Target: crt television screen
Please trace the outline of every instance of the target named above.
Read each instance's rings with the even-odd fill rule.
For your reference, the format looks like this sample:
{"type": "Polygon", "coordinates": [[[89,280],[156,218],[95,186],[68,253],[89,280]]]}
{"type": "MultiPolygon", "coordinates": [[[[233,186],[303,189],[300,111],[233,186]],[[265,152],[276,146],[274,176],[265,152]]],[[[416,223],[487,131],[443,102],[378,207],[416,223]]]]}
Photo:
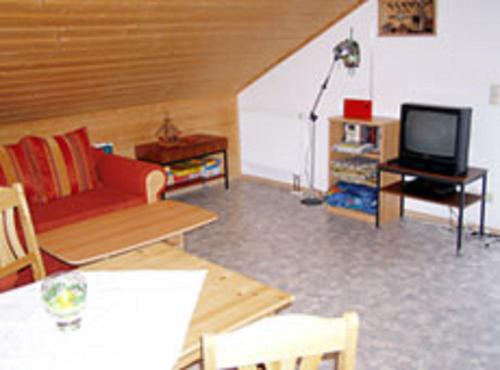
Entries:
{"type": "Polygon", "coordinates": [[[438,112],[415,110],[409,110],[407,114],[405,125],[405,146],[407,150],[417,153],[445,157],[453,157],[455,153],[455,143],[458,125],[458,117],[453,114],[449,114],[438,112]]]}

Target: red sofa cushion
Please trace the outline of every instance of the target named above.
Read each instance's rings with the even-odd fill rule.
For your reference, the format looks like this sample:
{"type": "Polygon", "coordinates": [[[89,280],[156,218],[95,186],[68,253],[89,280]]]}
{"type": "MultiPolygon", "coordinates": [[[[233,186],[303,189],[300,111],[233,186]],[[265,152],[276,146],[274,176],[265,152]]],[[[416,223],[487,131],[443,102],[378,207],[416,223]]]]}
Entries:
{"type": "Polygon", "coordinates": [[[51,138],[45,138],[30,136],[23,138],[22,142],[30,156],[35,171],[39,178],[43,194],[42,201],[46,203],[55,200],[71,195],[94,189],[99,186],[96,165],[88,137],[86,128],[81,128],[74,131],[61,135],[57,135],[51,138]]]}
{"type": "Polygon", "coordinates": [[[80,193],[44,204],[30,204],[30,209],[36,232],[41,232],[106,213],[124,208],[143,204],[144,200],[142,195],[118,191],[114,188],[103,186],[95,189],[80,193]]]}
{"type": "Polygon", "coordinates": [[[40,185],[40,181],[31,161],[29,152],[21,139],[19,143],[4,146],[0,146],[0,186],[9,186],[14,183],[19,182],[23,184],[27,199],[31,202],[39,202],[43,201],[43,190],[40,185]]]}

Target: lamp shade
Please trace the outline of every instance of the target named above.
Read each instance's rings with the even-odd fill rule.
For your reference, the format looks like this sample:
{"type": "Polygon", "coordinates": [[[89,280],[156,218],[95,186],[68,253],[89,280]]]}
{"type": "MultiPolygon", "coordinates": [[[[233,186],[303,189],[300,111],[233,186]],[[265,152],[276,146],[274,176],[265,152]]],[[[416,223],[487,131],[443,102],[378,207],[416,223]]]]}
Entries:
{"type": "Polygon", "coordinates": [[[500,84],[492,84],[490,88],[490,104],[493,105],[500,105],[500,84]]]}

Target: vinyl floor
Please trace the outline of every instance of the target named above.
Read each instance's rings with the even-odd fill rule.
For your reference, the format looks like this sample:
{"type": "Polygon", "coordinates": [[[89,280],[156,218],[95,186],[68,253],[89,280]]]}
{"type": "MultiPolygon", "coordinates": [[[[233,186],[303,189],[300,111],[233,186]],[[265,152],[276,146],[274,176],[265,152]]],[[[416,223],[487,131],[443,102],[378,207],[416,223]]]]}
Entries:
{"type": "Polygon", "coordinates": [[[370,224],[329,214],[323,207],[305,207],[287,190],[246,180],[233,181],[228,192],[218,185],[176,197],[215,211],[221,216],[218,222],[187,235],[187,251],[243,273],[268,284],[294,294],[297,302],[287,311],[337,317],[347,310],[356,310],[360,315],[361,323],[357,370],[418,370],[436,369],[445,370],[500,369],[500,243],[484,248],[484,242],[468,236],[464,242],[462,257],[455,256],[455,233],[444,226],[407,219],[386,224],[378,231],[370,224]]]}

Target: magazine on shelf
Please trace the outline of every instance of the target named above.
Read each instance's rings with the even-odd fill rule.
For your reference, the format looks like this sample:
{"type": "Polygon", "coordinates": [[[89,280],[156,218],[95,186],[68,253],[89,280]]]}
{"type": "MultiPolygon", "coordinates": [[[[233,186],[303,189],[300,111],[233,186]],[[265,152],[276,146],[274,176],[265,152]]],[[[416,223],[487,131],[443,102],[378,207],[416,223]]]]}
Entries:
{"type": "Polygon", "coordinates": [[[364,143],[360,144],[354,143],[340,143],[334,145],[333,150],[337,152],[359,154],[370,152],[374,151],[374,145],[371,143],[364,143]]]}

